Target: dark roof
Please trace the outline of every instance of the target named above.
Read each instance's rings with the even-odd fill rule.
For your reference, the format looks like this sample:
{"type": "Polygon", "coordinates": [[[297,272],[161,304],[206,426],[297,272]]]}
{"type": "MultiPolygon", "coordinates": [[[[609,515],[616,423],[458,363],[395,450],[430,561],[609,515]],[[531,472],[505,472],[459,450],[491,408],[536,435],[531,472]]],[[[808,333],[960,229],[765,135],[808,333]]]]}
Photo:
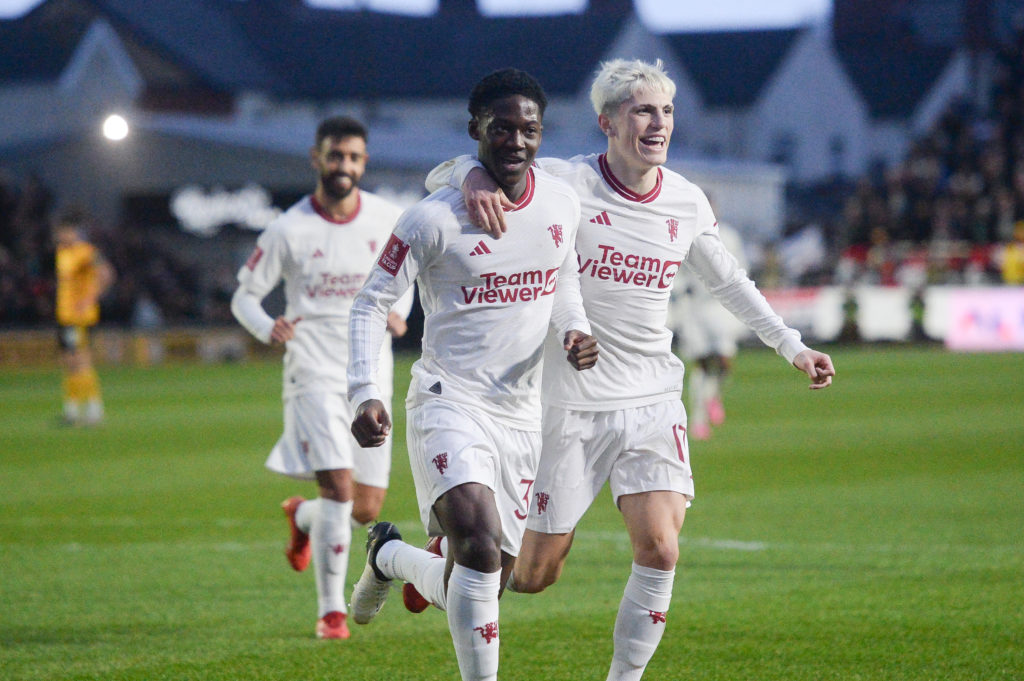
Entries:
{"type": "Polygon", "coordinates": [[[909,39],[898,40],[872,39],[862,37],[856,40],[846,40],[835,43],[836,50],[844,69],[867,104],[872,116],[876,118],[905,118],[912,114],[923,98],[929,91],[948,64],[954,51],[951,47],[920,44],[909,39]]]}
{"type": "Polygon", "coordinates": [[[316,99],[402,97],[465,97],[478,78],[497,68],[515,66],[533,73],[551,94],[576,94],[633,12],[631,0],[593,0],[582,14],[535,17],[486,17],[479,14],[472,0],[442,0],[440,11],[432,16],[418,17],[376,12],[316,9],[296,0],[183,0],[141,3],[136,0],[48,0],[17,20],[0,21],[0,81],[52,79],[60,75],[92,20],[106,18],[130,51],[151,88],[158,80],[225,92],[255,89],[283,99],[316,99]]]}
{"type": "Polygon", "coordinates": [[[285,86],[279,95],[312,99],[402,97],[465,97],[478,79],[492,70],[512,65],[532,73],[551,94],[576,94],[631,14],[630,1],[591,3],[591,9],[580,15],[492,18],[443,3],[440,13],[429,17],[411,17],[364,11],[333,11],[286,3],[235,3],[232,11],[257,50],[276,67],[285,86]],[[600,11],[608,5],[619,6],[620,12],[600,11]]]}
{"type": "Polygon", "coordinates": [[[150,86],[165,87],[168,81],[180,87],[200,87],[223,91],[234,91],[242,87],[255,87],[274,82],[275,73],[264,66],[259,55],[227,12],[221,0],[178,0],[174,2],[137,3],[132,0],[48,0],[17,19],[0,21],[0,80],[11,82],[54,80],[63,72],[93,22],[102,18],[112,26],[150,86]]]}
{"type": "Polygon", "coordinates": [[[57,17],[38,6],[35,10],[15,20],[0,21],[0,80],[7,82],[32,82],[52,80],[60,75],[84,36],[88,26],[86,22],[57,17]]]}
{"type": "Polygon", "coordinates": [[[666,34],[662,36],[694,82],[709,108],[751,106],[757,99],[762,88],[769,80],[804,29],[790,29],[666,34]]]}
{"type": "Polygon", "coordinates": [[[89,0],[121,33],[126,32],[141,44],[198,77],[201,81],[217,89],[235,90],[240,88],[274,86],[276,74],[267,64],[263,55],[250,41],[229,11],[234,2],[219,0],[176,0],[172,2],[153,2],[141,3],[136,0],[89,0]]]}

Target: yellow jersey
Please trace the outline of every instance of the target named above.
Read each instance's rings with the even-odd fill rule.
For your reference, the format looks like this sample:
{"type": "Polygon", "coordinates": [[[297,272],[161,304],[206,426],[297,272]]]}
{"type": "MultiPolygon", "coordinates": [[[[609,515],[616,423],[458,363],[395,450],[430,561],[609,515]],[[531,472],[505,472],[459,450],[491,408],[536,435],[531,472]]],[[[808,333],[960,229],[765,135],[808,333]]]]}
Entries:
{"type": "Polygon", "coordinates": [[[1007,284],[1016,285],[1024,284],[1024,243],[1018,242],[1013,242],[1006,247],[1004,254],[1004,260],[1002,270],[1004,282],[1007,284]]]}
{"type": "Polygon", "coordinates": [[[63,326],[93,326],[99,321],[99,305],[97,299],[99,284],[98,264],[100,256],[96,248],[87,242],[81,241],[69,246],[58,246],[56,252],[56,270],[57,278],[56,301],[56,315],[58,323],[63,326]]]}

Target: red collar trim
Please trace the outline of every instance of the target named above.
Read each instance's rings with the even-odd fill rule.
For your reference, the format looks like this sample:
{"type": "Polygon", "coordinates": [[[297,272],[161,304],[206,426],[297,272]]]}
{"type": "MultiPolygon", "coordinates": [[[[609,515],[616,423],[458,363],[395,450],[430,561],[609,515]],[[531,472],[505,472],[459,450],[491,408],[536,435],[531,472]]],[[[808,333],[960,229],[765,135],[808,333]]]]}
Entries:
{"type": "Polygon", "coordinates": [[[522,195],[516,202],[513,208],[511,208],[509,212],[518,210],[524,208],[531,202],[535,192],[535,179],[533,169],[534,168],[530,167],[527,174],[527,185],[522,195]]]}
{"type": "Polygon", "coordinates": [[[310,203],[315,212],[323,219],[333,224],[346,224],[352,221],[358,216],[361,209],[361,196],[357,191],[357,202],[355,211],[349,217],[341,219],[334,217],[328,213],[318,201],[314,195],[310,194],[310,203]]]}
{"type": "Polygon", "coordinates": [[[606,183],[620,195],[628,200],[641,203],[648,203],[656,199],[659,195],[662,187],[663,175],[660,166],[657,170],[657,179],[655,185],[648,193],[641,195],[633,191],[624,185],[612,172],[607,162],[606,155],[602,153],[599,157],[599,167],[606,183]]]}

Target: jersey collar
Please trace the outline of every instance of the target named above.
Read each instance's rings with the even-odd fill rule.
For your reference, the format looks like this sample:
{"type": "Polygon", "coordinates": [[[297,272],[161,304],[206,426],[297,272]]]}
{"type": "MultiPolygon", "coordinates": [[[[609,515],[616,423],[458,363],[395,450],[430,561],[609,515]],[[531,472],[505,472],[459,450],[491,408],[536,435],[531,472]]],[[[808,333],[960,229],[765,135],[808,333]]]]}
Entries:
{"type": "Polygon", "coordinates": [[[531,166],[527,172],[527,185],[523,193],[513,206],[509,211],[514,211],[519,210],[525,207],[531,202],[535,192],[535,179],[533,169],[531,166]]]}
{"type": "Polygon", "coordinates": [[[326,211],[313,194],[310,195],[310,202],[312,207],[317,214],[326,221],[333,224],[346,224],[351,222],[359,215],[361,208],[361,193],[357,193],[357,202],[355,211],[347,218],[339,219],[332,216],[326,211]]]}
{"type": "Polygon", "coordinates": [[[663,175],[661,167],[657,168],[657,179],[655,185],[650,191],[643,195],[638,194],[624,185],[612,172],[606,158],[606,154],[602,153],[598,159],[600,170],[605,181],[614,191],[626,199],[630,201],[642,203],[648,203],[655,200],[659,195],[662,187],[663,175]]]}

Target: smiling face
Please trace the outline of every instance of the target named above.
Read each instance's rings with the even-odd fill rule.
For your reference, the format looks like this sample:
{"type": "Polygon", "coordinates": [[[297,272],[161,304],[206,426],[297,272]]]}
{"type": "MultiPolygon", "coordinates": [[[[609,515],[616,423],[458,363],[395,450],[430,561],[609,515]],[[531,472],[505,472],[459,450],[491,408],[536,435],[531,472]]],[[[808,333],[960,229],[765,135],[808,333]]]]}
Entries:
{"type": "Polygon", "coordinates": [[[654,90],[641,90],[620,104],[612,115],[599,115],[599,125],[609,139],[608,153],[611,160],[619,162],[635,172],[642,173],[666,163],[667,153],[674,124],[673,115],[674,108],[671,96],[665,92],[654,90]]]}
{"type": "Polygon", "coordinates": [[[469,121],[469,135],[478,142],[478,158],[508,197],[515,202],[526,188],[528,170],[535,158],[542,139],[542,115],[537,102],[522,95],[512,95],[494,101],[482,112],[469,121]]]}

